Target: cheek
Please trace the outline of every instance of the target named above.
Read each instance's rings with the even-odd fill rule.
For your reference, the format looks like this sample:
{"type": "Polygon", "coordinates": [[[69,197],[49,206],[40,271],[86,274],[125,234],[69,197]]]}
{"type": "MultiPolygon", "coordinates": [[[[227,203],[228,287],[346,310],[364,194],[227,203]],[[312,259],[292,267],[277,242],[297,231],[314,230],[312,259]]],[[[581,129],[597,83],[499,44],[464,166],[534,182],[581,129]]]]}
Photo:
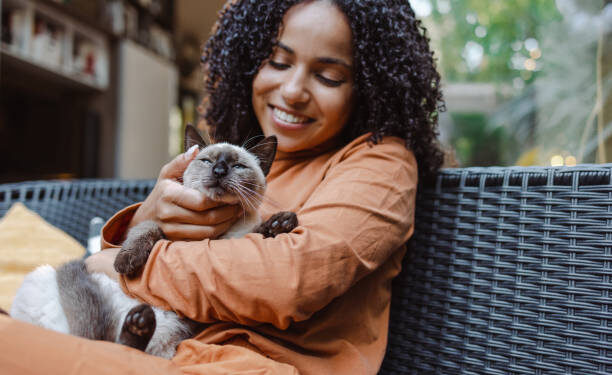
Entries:
{"type": "Polygon", "coordinates": [[[237,183],[248,191],[252,190],[258,192],[260,183],[257,179],[257,177],[253,171],[249,170],[241,170],[233,173],[231,177],[233,182],[237,183]]]}
{"type": "Polygon", "coordinates": [[[257,96],[262,95],[268,92],[274,88],[274,82],[275,80],[273,72],[265,66],[260,69],[260,70],[255,77],[253,81],[252,90],[255,100],[257,96]]]}
{"type": "Polygon", "coordinates": [[[267,70],[263,67],[258,74],[254,78],[252,86],[252,106],[259,123],[262,124],[263,116],[265,115],[265,111],[267,104],[269,101],[269,94],[271,90],[270,74],[264,70],[267,70]]]}
{"type": "Polygon", "coordinates": [[[183,176],[183,185],[197,190],[201,187],[202,181],[208,178],[209,174],[209,168],[199,164],[201,163],[193,161],[195,162],[190,163],[183,176]]]}
{"type": "Polygon", "coordinates": [[[322,110],[330,121],[334,122],[335,127],[342,127],[349,118],[353,108],[352,89],[344,89],[346,90],[330,91],[321,102],[322,104],[322,110]]]}

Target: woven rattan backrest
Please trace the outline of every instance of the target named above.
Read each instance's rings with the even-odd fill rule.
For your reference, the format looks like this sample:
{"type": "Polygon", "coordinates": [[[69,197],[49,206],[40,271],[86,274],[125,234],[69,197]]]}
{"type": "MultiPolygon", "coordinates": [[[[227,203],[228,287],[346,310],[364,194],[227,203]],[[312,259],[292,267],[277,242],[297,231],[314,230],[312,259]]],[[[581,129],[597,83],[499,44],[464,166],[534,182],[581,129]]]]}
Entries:
{"type": "MultiPolygon", "coordinates": [[[[433,186],[420,189],[415,220],[416,229],[404,263],[404,269],[394,284],[388,351],[381,373],[386,374],[611,374],[612,367],[612,165],[594,165],[571,168],[495,168],[447,170],[441,173],[433,186]]],[[[32,182],[0,185],[0,217],[15,202],[21,202],[86,245],[89,219],[96,216],[106,219],[122,207],[144,199],[153,187],[153,181],[84,180],[68,182],[32,182]]]]}
{"type": "Polygon", "coordinates": [[[394,285],[388,352],[381,373],[416,374],[612,374],[612,203],[611,164],[568,168],[495,168],[447,170],[440,174],[434,186],[422,188],[417,199],[416,229],[406,257],[402,273],[394,285]]]}
{"type": "Polygon", "coordinates": [[[39,181],[0,185],[0,218],[16,202],[21,202],[42,216],[45,220],[68,233],[86,247],[89,227],[89,221],[96,216],[106,220],[120,209],[136,202],[144,200],[154,185],[154,180],[129,181],[113,180],[79,180],[75,181],[39,181]]]}

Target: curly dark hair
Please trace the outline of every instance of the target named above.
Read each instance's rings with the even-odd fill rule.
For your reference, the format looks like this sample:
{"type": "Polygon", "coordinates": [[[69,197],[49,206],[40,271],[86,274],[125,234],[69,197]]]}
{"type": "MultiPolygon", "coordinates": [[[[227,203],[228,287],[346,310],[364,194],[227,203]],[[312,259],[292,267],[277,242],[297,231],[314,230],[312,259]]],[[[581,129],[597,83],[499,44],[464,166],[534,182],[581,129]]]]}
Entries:
{"type": "MultiPolygon", "coordinates": [[[[431,176],[442,165],[443,155],[437,140],[437,114],[443,107],[440,80],[425,29],[415,15],[407,0],[319,0],[332,2],[345,14],[352,32],[356,103],[354,111],[342,134],[346,143],[367,132],[373,132],[369,140],[376,144],[383,136],[392,135],[405,139],[407,147],[413,151],[417,160],[421,177],[431,176]]],[[[205,87],[207,91],[203,104],[205,111],[204,117],[210,126],[215,140],[243,144],[249,136],[261,133],[252,105],[252,82],[263,62],[273,53],[282,19],[287,10],[303,0],[230,0],[222,11],[210,38],[205,44],[202,59],[206,73],[205,87]]]]}

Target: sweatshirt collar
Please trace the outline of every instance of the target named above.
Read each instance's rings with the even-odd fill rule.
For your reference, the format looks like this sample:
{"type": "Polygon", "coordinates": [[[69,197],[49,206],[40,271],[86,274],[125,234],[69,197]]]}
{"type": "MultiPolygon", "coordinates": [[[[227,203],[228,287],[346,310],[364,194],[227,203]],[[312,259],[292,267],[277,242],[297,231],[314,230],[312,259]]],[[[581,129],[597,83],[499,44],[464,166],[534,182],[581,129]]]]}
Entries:
{"type": "Polygon", "coordinates": [[[286,160],[295,159],[310,158],[318,156],[333,150],[339,149],[342,145],[341,141],[339,137],[335,137],[313,148],[291,152],[285,152],[278,150],[275,157],[275,160],[286,160]]]}

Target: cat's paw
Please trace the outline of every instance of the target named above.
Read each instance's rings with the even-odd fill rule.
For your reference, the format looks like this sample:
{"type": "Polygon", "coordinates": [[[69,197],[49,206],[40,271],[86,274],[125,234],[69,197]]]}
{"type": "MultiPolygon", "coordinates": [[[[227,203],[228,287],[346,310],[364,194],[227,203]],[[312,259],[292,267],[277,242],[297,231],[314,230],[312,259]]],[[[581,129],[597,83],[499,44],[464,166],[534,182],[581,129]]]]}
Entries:
{"type": "Polygon", "coordinates": [[[148,251],[145,255],[143,251],[139,251],[132,248],[124,245],[120,251],[117,255],[114,262],[114,268],[118,273],[130,276],[134,275],[145,265],[148,258],[148,251]]]}
{"type": "Polygon", "coordinates": [[[297,215],[293,212],[284,211],[273,215],[267,220],[259,226],[257,232],[262,234],[266,237],[274,237],[279,234],[291,232],[298,224],[297,215]]]}
{"type": "Polygon", "coordinates": [[[141,304],[131,309],[126,316],[122,328],[119,340],[119,343],[144,351],[146,348],[156,328],[156,321],[153,309],[148,304],[141,304]]]}
{"type": "Polygon", "coordinates": [[[145,265],[149,255],[155,243],[164,237],[163,233],[159,227],[153,221],[146,221],[139,224],[130,230],[126,239],[124,242],[120,251],[115,259],[114,266],[115,270],[121,274],[133,276],[145,265]]]}

